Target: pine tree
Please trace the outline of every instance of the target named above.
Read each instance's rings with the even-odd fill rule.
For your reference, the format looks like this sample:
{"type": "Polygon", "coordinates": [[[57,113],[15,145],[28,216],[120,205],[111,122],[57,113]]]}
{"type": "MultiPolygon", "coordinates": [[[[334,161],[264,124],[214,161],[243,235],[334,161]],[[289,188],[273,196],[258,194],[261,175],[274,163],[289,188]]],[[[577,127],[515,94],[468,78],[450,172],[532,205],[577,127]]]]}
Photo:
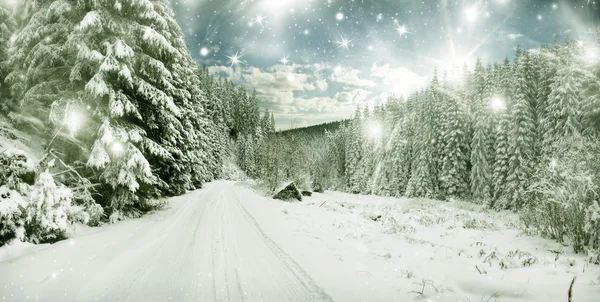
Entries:
{"type": "Polygon", "coordinates": [[[445,93],[441,93],[442,101],[443,116],[441,126],[441,130],[443,134],[442,141],[444,146],[441,157],[440,185],[441,183],[442,196],[446,198],[460,198],[464,197],[468,191],[468,171],[469,153],[467,131],[467,117],[464,110],[459,104],[456,96],[449,90],[445,93]]]}
{"type": "Polygon", "coordinates": [[[11,43],[11,38],[16,29],[17,25],[12,12],[0,4],[0,115],[5,115],[13,109],[14,103],[9,99],[11,99],[8,87],[4,82],[4,80],[9,73],[10,67],[8,63],[8,48],[11,43]]]}
{"type": "MultiPolygon", "coordinates": [[[[586,99],[584,100],[583,109],[584,114],[582,119],[583,132],[588,136],[594,137],[600,134],[600,64],[597,64],[592,70],[593,75],[590,80],[586,93],[586,99]]],[[[597,47],[600,49],[600,26],[598,26],[596,32],[597,47]]]]}
{"type": "Polygon", "coordinates": [[[525,202],[525,192],[529,185],[529,180],[532,174],[534,150],[534,139],[536,135],[536,127],[534,119],[534,108],[528,98],[528,93],[530,89],[529,84],[527,79],[529,54],[527,53],[519,57],[516,69],[515,88],[511,106],[510,120],[511,128],[509,136],[510,152],[509,167],[507,175],[507,189],[508,203],[506,206],[513,209],[519,209],[525,202]]]}
{"type": "Polygon", "coordinates": [[[348,181],[347,185],[350,192],[357,194],[361,192],[361,185],[360,181],[364,178],[360,167],[362,159],[362,125],[360,108],[357,108],[349,129],[347,140],[347,156],[346,177],[348,181]]]}
{"type": "Polygon", "coordinates": [[[415,128],[416,132],[412,144],[413,151],[412,153],[414,157],[411,164],[411,174],[407,184],[406,195],[410,197],[419,197],[434,198],[436,195],[436,181],[433,171],[434,161],[438,159],[433,157],[435,142],[435,132],[433,128],[431,107],[433,107],[433,96],[429,90],[416,94],[415,100],[417,103],[416,107],[415,128]]]}
{"type": "Polygon", "coordinates": [[[484,68],[480,59],[478,59],[470,86],[470,96],[473,116],[472,119],[474,132],[471,144],[471,153],[470,157],[472,165],[470,179],[472,198],[478,202],[488,202],[491,196],[491,167],[490,160],[491,156],[490,143],[491,138],[490,131],[491,119],[487,105],[492,93],[491,84],[488,79],[490,76],[484,68]]]}
{"type": "Polygon", "coordinates": [[[496,130],[496,138],[494,147],[495,151],[495,159],[493,163],[493,173],[492,177],[493,189],[493,201],[495,202],[500,199],[503,200],[498,204],[506,204],[506,196],[505,187],[509,163],[509,136],[511,128],[510,125],[509,114],[508,114],[511,102],[513,79],[509,60],[506,58],[503,65],[500,68],[500,90],[501,96],[504,101],[504,109],[499,112],[498,123],[498,127],[496,130]]]}
{"type": "MultiPolygon", "coordinates": [[[[580,134],[582,130],[581,120],[582,116],[581,108],[583,101],[583,88],[586,77],[586,73],[579,62],[571,56],[569,46],[564,49],[563,57],[557,69],[554,82],[550,86],[551,92],[548,98],[547,118],[544,127],[545,132],[544,137],[545,145],[551,148],[552,144],[562,138],[578,134],[580,134]]],[[[553,152],[550,148],[549,153],[553,152]]]]}
{"type": "Polygon", "coordinates": [[[39,1],[16,38],[11,64],[16,67],[9,77],[14,92],[24,105],[20,115],[46,120],[49,111],[64,104],[76,104],[87,117],[89,137],[83,140],[92,150],[86,164],[99,172],[97,178],[106,184],[102,193],[106,205],[115,211],[134,211],[148,209],[150,197],[165,194],[178,194],[194,186],[194,177],[199,181],[210,178],[208,168],[203,166],[211,152],[209,146],[218,138],[210,137],[213,125],[205,122],[204,108],[206,101],[198,89],[199,81],[195,73],[197,67],[187,49],[182,34],[166,1],[142,1],[110,3],[93,1],[39,1]]]}

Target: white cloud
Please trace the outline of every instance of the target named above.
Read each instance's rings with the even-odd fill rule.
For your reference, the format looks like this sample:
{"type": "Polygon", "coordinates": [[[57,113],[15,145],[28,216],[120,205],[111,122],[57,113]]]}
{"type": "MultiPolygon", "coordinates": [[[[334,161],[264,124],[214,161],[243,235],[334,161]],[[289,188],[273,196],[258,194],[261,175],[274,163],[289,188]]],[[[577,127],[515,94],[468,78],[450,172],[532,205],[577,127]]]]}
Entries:
{"type": "Polygon", "coordinates": [[[317,88],[321,91],[326,91],[328,87],[328,83],[327,80],[323,79],[319,79],[321,80],[317,80],[316,84],[317,88]]]}
{"type": "Polygon", "coordinates": [[[426,76],[421,76],[403,67],[394,68],[387,64],[381,65],[373,64],[371,68],[371,74],[373,77],[381,80],[383,86],[391,93],[401,96],[406,96],[420,88],[424,87],[426,84],[426,76]]]}
{"type": "Polygon", "coordinates": [[[340,83],[346,85],[358,87],[375,87],[376,83],[374,81],[361,78],[360,75],[361,71],[357,69],[349,68],[348,67],[336,66],[333,71],[329,78],[330,81],[340,83]]]}
{"type": "Polygon", "coordinates": [[[307,73],[298,72],[298,69],[302,67],[298,65],[291,65],[287,66],[281,65],[274,65],[264,69],[255,67],[251,67],[243,69],[239,67],[234,68],[226,66],[219,66],[209,67],[210,74],[224,75],[231,79],[234,83],[239,84],[249,90],[256,90],[258,96],[264,100],[273,103],[291,103],[294,99],[294,92],[314,91],[318,86],[323,87],[322,83],[320,84],[307,73]]]}
{"type": "Polygon", "coordinates": [[[359,105],[363,104],[368,101],[369,97],[372,95],[372,91],[368,91],[363,89],[358,88],[350,89],[349,87],[345,87],[345,91],[340,92],[336,93],[335,98],[338,102],[359,105]]]}
{"type": "Polygon", "coordinates": [[[289,127],[292,120],[296,126],[303,126],[335,120],[350,118],[357,106],[371,105],[385,102],[390,94],[406,95],[426,85],[426,78],[419,75],[403,67],[393,68],[389,64],[381,65],[374,64],[366,73],[371,79],[364,78],[360,70],[348,67],[339,66],[335,67],[325,64],[296,65],[296,64],[284,66],[280,64],[264,68],[237,66],[218,66],[208,67],[211,74],[226,76],[235,83],[241,85],[250,91],[255,90],[259,98],[268,109],[275,114],[278,128],[289,127]]]}
{"type": "Polygon", "coordinates": [[[508,38],[512,40],[515,40],[519,38],[524,37],[524,35],[519,33],[511,33],[507,35],[507,39],[508,38]]]}

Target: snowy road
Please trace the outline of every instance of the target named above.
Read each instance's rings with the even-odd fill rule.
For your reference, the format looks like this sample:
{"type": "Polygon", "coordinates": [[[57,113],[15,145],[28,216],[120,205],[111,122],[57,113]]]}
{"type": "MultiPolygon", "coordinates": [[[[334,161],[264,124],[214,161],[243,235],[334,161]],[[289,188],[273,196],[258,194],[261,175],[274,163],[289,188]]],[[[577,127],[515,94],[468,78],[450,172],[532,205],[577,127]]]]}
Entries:
{"type": "Polygon", "coordinates": [[[246,191],[230,182],[217,182],[208,185],[205,189],[172,199],[169,210],[162,211],[143,218],[101,228],[89,234],[55,244],[36,247],[32,254],[0,263],[0,299],[11,301],[31,300],[52,301],[278,301],[331,301],[330,297],[322,291],[303,269],[263,232],[253,217],[241,203],[239,198],[260,198],[247,195],[246,191]]]}

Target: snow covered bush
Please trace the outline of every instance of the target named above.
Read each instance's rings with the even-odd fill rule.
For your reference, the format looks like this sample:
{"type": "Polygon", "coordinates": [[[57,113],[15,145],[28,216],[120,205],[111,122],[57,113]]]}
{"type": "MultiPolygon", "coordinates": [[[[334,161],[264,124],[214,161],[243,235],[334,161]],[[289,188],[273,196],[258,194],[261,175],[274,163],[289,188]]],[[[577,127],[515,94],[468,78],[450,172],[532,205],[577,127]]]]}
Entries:
{"type": "Polygon", "coordinates": [[[539,170],[530,191],[530,200],[526,206],[522,218],[526,228],[535,228],[544,236],[563,242],[566,236],[573,245],[575,252],[581,252],[587,249],[599,249],[598,243],[600,234],[600,212],[598,206],[598,196],[597,192],[600,176],[600,168],[595,157],[599,150],[598,144],[582,137],[575,136],[568,139],[564,139],[554,144],[554,153],[557,157],[549,159],[546,165],[539,170]]]}
{"type": "Polygon", "coordinates": [[[31,181],[34,174],[34,164],[30,161],[22,150],[14,149],[7,149],[0,153],[0,186],[5,185],[10,189],[18,191],[22,193],[26,188],[26,183],[31,181]]]}
{"type": "Polygon", "coordinates": [[[26,208],[25,227],[27,239],[34,243],[53,242],[67,238],[68,214],[71,209],[71,202],[72,194],[71,190],[63,186],[57,186],[51,174],[47,170],[40,174],[33,187],[29,197],[29,203],[26,208]]]}
{"type": "Polygon", "coordinates": [[[6,185],[0,186],[0,247],[16,237],[19,241],[24,239],[24,222],[22,209],[23,209],[26,203],[23,197],[16,191],[10,189],[6,185]]]}
{"type": "Polygon", "coordinates": [[[31,177],[34,173],[34,166],[22,150],[12,149],[7,149],[0,153],[0,246],[4,245],[14,238],[24,240],[24,223],[23,210],[27,204],[24,195],[28,193],[29,187],[24,181],[31,177]]]}

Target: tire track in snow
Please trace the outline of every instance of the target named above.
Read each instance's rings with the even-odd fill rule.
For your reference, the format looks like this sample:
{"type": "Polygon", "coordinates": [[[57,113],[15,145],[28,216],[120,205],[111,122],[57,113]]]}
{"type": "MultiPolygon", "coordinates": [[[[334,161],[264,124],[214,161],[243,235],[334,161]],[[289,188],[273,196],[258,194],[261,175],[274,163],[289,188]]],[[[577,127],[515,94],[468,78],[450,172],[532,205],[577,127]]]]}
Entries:
{"type": "Polygon", "coordinates": [[[0,264],[0,288],[7,284],[11,286],[5,290],[8,302],[26,300],[27,295],[46,301],[250,301],[280,302],[291,301],[332,301],[298,265],[262,231],[256,221],[241,204],[233,182],[215,182],[207,185],[205,189],[176,198],[171,201],[172,208],[140,218],[100,228],[95,232],[75,239],[75,246],[60,242],[33,255],[27,255],[13,261],[0,264]],[[51,272],[62,267],[66,269],[56,276],[48,277],[51,272]]]}

